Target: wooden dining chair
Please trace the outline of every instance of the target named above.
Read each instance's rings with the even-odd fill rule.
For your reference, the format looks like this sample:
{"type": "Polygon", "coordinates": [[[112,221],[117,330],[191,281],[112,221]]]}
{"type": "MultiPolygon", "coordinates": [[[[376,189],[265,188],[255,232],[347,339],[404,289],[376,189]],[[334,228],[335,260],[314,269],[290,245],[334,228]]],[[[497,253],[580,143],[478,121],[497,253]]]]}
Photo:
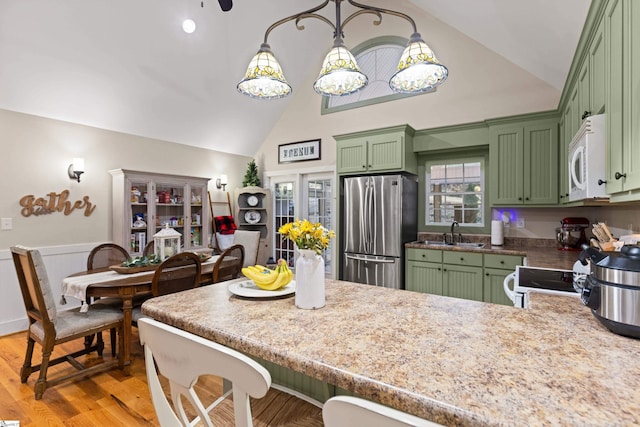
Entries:
{"type": "Polygon", "coordinates": [[[216,283],[237,278],[240,277],[244,261],[244,247],[241,245],[233,245],[225,250],[222,254],[220,254],[214,265],[212,273],[213,279],[213,283],[216,283]]]}
{"type": "Polygon", "coordinates": [[[97,246],[90,251],[87,261],[87,270],[92,270],[109,267],[113,265],[120,265],[130,257],[130,255],[125,248],[113,243],[105,243],[97,246]]]}
{"type": "MultiPolygon", "coordinates": [[[[198,287],[200,283],[201,269],[201,263],[198,255],[191,252],[181,252],[167,259],[160,264],[156,270],[152,279],[152,296],[154,297],[182,291],[198,287]]],[[[135,324],[139,319],[143,317],[140,307],[134,307],[132,311],[132,319],[135,324]]]]}
{"type": "Polygon", "coordinates": [[[271,378],[269,372],[254,360],[237,351],[169,325],[144,317],[139,323],[140,341],[144,345],[145,363],[148,383],[154,407],[161,427],[176,427],[193,425],[197,421],[207,426],[234,426],[239,427],[281,425],[314,427],[323,425],[320,404],[271,388],[271,378]],[[219,376],[231,382],[231,390],[206,408],[193,388],[202,375],[219,376]],[[159,374],[168,379],[170,396],[173,403],[173,409],[161,386],[159,374]],[[192,406],[199,420],[187,418],[183,398],[192,406]],[[250,402],[250,398],[261,400],[250,402]]]}
{"type": "Polygon", "coordinates": [[[100,342],[80,350],[51,359],[54,347],[59,344],[97,334],[113,328],[117,330],[120,337],[118,348],[123,349],[123,315],[120,309],[105,307],[93,311],[90,304],[88,312],[81,313],[79,308],[72,310],[58,311],[56,306],[46,270],[39,251],[19,246],[10,247],[29,323],[25,360],[20,372],[21,383],[26,383],[31,373],[39,371],[39,377],[34,387],[36,401],[40,399],[46,389],[64,381],[73,380],[110,369],[117,365],[124,366],[123,352],[121,350],[118,360],[114,359],[86,367],[75,358],[95,352],[101,357],[105,345],[100,342]],[[78,370],[71,373],[61,373],[53,378],[47,378],[48,367],[67,361],[78,370]],[[32,359],[35,342],[42,346],[42,359],[40,364],[32,365],[32,359]]]}
{"type": "Polygon", "coordinates": [[[142,253],[144,257],[148,257],[150,255],[155,253],[155,243],[152,239],[152,241],[148,242],[144,248],[142,253]]]}
{"type": "Polygon", "coordinates": [[[361,398],[350,396],[344,396],[340,395],[329,399],[325,403],[322,410],[324,423],[325,427],[351,427],[355,426],[378,427],[436,427],[441,425],[389,407],[361,398]]]}
{"type": "Polygon", "coordinates": [[[233,235],[233,245],[238,244],[243,246],[244,250],[244,256],[243,267],[256,264],[257,260],[260,242],[260,231],[256,230],[236,230],[233,235]]]}
{"type": "MultiPolygon", "coordinates": [[[[95,247],[91,250],[87,259],[87,271],[89,271],[106,268],[115,265],[119,265],[130,258],[130,255],[126,249],[114,243],[104,243],[95,247]]],[[[100,305],[107,305],[113,307],[122,307],[122,299],[115,297],[96,299],[100,305]]],[[[113,328],[110,332],[110,337],[112,352],[112,356],[115,356],[115,350],[116,332],[113,328]]],[[[89,347],[93,341],[93,337],[89,336],[85,341],[86,346],[89,347]]],[[[102,333],[97,335],[98,343],[103,342],[102,333]]]]}

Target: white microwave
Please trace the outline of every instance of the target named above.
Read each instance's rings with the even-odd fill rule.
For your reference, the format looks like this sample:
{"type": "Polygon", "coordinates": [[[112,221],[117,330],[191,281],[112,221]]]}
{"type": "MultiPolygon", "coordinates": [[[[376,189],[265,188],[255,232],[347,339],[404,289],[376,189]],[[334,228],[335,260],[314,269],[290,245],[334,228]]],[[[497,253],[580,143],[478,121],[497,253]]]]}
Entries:
{"type": "Polygon", "coordinates": [[[607,198],[608,196],[605,191],[605,161],[606,157],[605,150],[605,114],[591,116],[585,119],[582,125],[570,143],[568,155],[569,193],[569,201],[575,201],[598,198],[607,198]]]}

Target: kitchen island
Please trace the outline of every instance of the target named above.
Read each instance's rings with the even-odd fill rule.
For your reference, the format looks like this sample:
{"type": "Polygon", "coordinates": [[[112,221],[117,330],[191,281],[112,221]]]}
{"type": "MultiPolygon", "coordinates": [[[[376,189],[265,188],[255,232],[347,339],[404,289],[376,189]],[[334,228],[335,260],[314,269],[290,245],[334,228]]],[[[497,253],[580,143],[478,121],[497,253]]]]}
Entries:
{"type": "Polygon", "coordinates": [[[528,310],[499,305],[332,280],[326,281],[327,305],[319,310],[302,310],[295,307],[293,298],[275,299],[245,299],[234,296],[228,291],[226,282],[148,300],[142,307],[143,313],[161,321],[392,407],[447,425],[532,425],[603,426],[640,424],[640,341],[615,335],[602,327],[578,298],[537,295],[528,310]]]}

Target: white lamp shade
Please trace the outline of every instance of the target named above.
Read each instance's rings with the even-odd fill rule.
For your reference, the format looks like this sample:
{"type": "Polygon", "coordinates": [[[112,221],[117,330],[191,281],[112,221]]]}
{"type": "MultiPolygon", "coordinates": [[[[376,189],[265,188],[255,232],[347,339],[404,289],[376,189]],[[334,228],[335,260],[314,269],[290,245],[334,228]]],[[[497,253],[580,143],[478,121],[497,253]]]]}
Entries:
{"type": "Polygon", "coordinates": [[[72,162],[73,166],[73,171],[76,172],[84,172],[85,170],[84,159],[82,158],[73,158],[72,162]]]}
{"type": "Polygon", "coordinates": [[[263,43],[258,52],[252,59],[242,80],[238,83],[237,88],[241,93],[254,98],[265,99],[275,99],[284,97],[290,94],[292,89],[286,80],[284,76],[280,65],[272,53],[268,44],[263,43]]]}
{"type": "Polygon", "coordinates": [[[417,93],[430,91],[434,91],[436,87],[445,81],[448,75],[448,69],[438,61],[434,53],[422,39],[419,33],[414,33],[411,38],[400,59],[397,71],[391,78],[389,83],[392,90],[396,92],[409,93],[417,93]]]}
{"type": "Polygon", "coordinates": [[[332,96],[344,96],[355,92],[365,87],[368,82],[367,76],[362,73],[354,57],[348,49],[340,44],[336,44],[325,57],[322,68],[318,77],[314,84],[314,90],[321,95],[332,96]]]}

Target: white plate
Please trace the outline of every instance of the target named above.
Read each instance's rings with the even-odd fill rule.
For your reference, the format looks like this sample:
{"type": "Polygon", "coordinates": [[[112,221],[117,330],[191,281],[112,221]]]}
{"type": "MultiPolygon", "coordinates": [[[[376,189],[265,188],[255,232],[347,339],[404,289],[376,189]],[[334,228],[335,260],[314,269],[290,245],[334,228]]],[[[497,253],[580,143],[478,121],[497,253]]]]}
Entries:
{"type": "Polygon", "coordinates": [[[261,219],[261,215],[258,211],[252,210],[246,212],[244,216],[247,223],[252,224],[258,223],[261,219]]]}
{"type": "Polygon", "coordinates": [[[247,202],[249,206],[254,207],[258,205],[259,201],[257,197],[253,195],[247,198],[247,202]]]}
{"type": "Polygon", "coordinates": [[[264,290],[260,288],[251,280],[247,280],[245,281],[233,283],[228,286],[228,289],[232,294],[244,297],[255,298],[266,298],[288,295],[295,292],[295,280],[293,280],[283,288],[274,291],[264,290]]]}

